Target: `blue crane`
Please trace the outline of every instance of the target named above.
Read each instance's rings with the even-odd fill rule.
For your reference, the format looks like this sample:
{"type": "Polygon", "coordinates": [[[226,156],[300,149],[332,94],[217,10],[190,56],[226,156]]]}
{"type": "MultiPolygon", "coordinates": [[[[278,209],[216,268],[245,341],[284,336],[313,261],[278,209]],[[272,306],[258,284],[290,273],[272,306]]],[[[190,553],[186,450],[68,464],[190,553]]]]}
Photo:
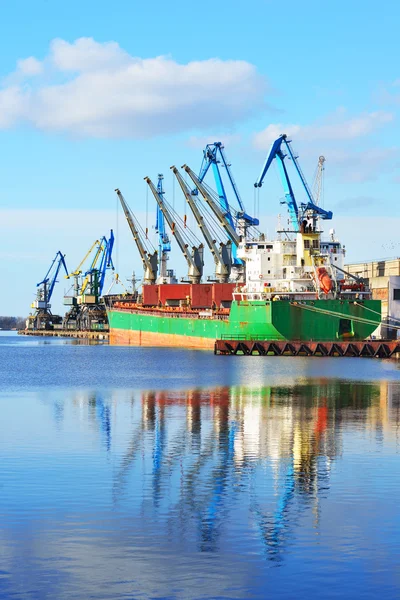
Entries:
{"type": "MultiPolygon", "coordinates": [[[[158,252],[160,267],[160,277],[165,278],[168,276],[167,269],[168,254],[171,250],[171,243],[165,227],[165,220],[163,212],[161,210],[159,205],[157,203],[156,220],[155,230],[158,235],[159,245],[159,254],[158,252]]],[[[162,198],[164,193],[163,186],[163,175],[158,173],[158,177],[157,192],[162,198]]]]}
{"type": "Polygon", "coordinates": [[[89,286],[91,295],[95,295],[96,297],[100,297],[102,293],[107,269],[114,269],[112,258],[112,252],[114,244],[114,237],[113,230],[111,230],[109,240],[104,235],[100,241],[96,243],[97,247],[90,268],[85,273],[85,278],[81,287],[80,294],[83,296],[86,292],[87,287],[89,286]]]}
{"type": "Polygon", "coordinates": [[[109,240],[104,236],[94,242],[76,269],[67,275],[67,279],[74,277],[73,292],[73,296],[64,296],[64,303],[72,308],[65,315],[63,321],[63,328],[68,329],[72,328],[80,330],[91,330],[93,326],[99,328],[103,327],[107,322],[106,311],[104,305],[100,300],[103,290],[107,268],[114,270],[112,258],[112,253],[114,242],[114,235],[111,229],[109,240]],[[85,272],[83,270],[85,263],[91,257],[90,265],[85,272]]]}
{"type": "MultiPolygon", "coordinates": [[[[259,220],[247,214],[232,173],[231,166],[227,159],[224,149],[224,145],[220,142],[216,142],[212,144],[207,144],[203,152],[203,158],[198,178],[201,184],[211,166],[212,168],[219,198],[220,205],[224,213],[225,218],[235,230],[237,220],[242,221],[245,231],[248,227],[259,225],[259,220]],[[235,219],[232,214],[227,197],[221,173],[220,166],[224,167],[231,186],[239,209],[235,214],[235,219]]],[[[232,247],[233,264],[242,264],[241,260],[236,257],[236,246],[234,243],[232,247]]],[[[197,189],[192,193],[197,194],[197,189]]]]}
{"type": "Polygon", "coordinates": [[[254,185],[257,189],[263,185],[264,178],[274,159],[276,159],[281,180],[283,185],[285,197],[285,201],[287,205],[292,227],[295,232],[300,232],[301,224],[305,216],[311,216],[314,220],[318,217],[325,220],[332,220],[332,212],[324,210],[316,204],[311,191],[299,164],[298,159],[293,152],[291,145],[291,140],[288,140],[286,134],[282,134],[272,145],[259,177],[254,185]],[[305,191],[308,201],[300,204],[300,211],[299,209],[286,167],[285,161],[286,155],[292,161],[305,191]],[[282,150],[282,144],[286,148],[287,154],[282,150]]]}
{"type": "Polygon", "coordinates": [[[110,230],[110,236],[108,240],[104,237],[105,245],[101,258],[99,269],[99,284],[98,295],[101,296],[103,291],[106,273],[107,269],[111,268],[114,271],[114,267],[112,259],[112,254],[114,243],[114,237],[113,230],[110,230]]]}
{"type": "Polygon", "coordinates": [[[65,260],[65,256],[58,250],[43,280],[37,284],[37,287],[43,286],[43,288],[38,291],[38,299],[35,303],[41,303],[41,306],[35,306],[35,308],[40,308],[46,310],[50,308],[50,302],[60,269],[63,266],[67,275],[68,273],[65,260]]]}
{"type": "Polygon", "coordinates": [[[65,256],[58,250],[43,280],[37,284],[37,292],[36,299],[30,306],[35,309],[34,314],[29,316],[27,325],[29,329],[52,329],[54,325],[59,323],[60,317],[53,315],[50,310],[51,306],[50,302],[60,270],[62,266],[67,274],[68,272],[65,261],[65,256]]]}

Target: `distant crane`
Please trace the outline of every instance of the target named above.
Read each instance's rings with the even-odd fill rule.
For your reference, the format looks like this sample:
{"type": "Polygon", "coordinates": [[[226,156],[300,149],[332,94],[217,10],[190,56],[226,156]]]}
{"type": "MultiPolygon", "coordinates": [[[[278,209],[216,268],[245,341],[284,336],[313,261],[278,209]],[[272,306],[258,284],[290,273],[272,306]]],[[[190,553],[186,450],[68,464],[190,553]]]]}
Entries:
{"type": "Polygon", "coordinates": [[[107,319],[105,307],[101,299],[107,269],[115,270],[112,260],[112,253],[114,242],[114,235],[111,229],[109,240],[104,236],[94,242],[76,269],[67,275],[66,278],[74,277],[73,292],[73,296],[64,296],[64,304],[71,307],[63,319],[63,327],[81,330],[102,329],[107,323],[107,319]],[[87,259],[92,256],[89,268],[84,272],[83,267],[87,259]]]}
{"type": "Polygon", "coordinates": [[[114,269],[112,258],[112,252],[114,244],[114,237],[113,230],[111,230],[109,240],[103,237],[98,247],[90,268],[85,273],[85,278],[82,284],[80,292],[82,297],[86,294],[94,296],[98,299],[102,294],[105,280],[106,272],[108,268],[114,269]],[[98,268],[97,265],[100,260],[98,268]]]}
{"type": "Polygon", "coordinates": [[[138,221],[129,208],[122,194],[118,188],[116,191],[135,242],[143,264],[144,272],[143,285],[155,284],[157,279],[158,255],[156,250],[150,248],[150,244],[146,241],[146,237],[138,221]]]}
{"type": "Polygon", "coordinates": [[[317,218],[328,220],[332,219],[332,212],[325,210],[318,206],[309,187],[298,162],[298,158],[294,153],[286,134],[282,134],[272,145],[259,177],[254,186],[259,188],[263,185],[264,178],[274,159],[276,160],[284,190],[285,196],[285,201],[287,205],[292,228],[294,232],[300,232],[301,226],[304,219],[308,217],[312,218],[314,225],[317,218]],[[308,199],[307,203],[302,203],[299,209],[290,180],[287,170],[285,161],[287,155],[292,160],[308,199]],[[283,145],[289,154],[285,154],[282,148],[283,145]]]}
{"type": "Polygon", "coordinates": [[[204,220],[204,218],[199,209],[189,187],[184,180],[176,167],[172,166],[171,168],[179,184],[200,229],[213,256],[216,267],[216,271],[215,272],[217,280],[221,283],[227,282],[230,274],[232,257],[231,252],[231,242],[223,243],[221,242],[218,247],[215,240],[212,235],[204,220]]]}
{"type": "Polygon", "coordinates": [[[196,284],[200,283],[203,272],[204,261],[203,256],[204,248],[202,244],[198,246],[192,245],[191,252],[189,249],[189,244],[185,242],[182,231],[174,219],[171,211],[164,200],[163,195],[159,193],[149,177],[145,177],[144,179],[149,186],[164,217],[184,256],[188,265],[188,278],[191,283],[196,284]]]}
{"type": "Polygon", "coordinates": [[[316,206],[321,206],[321,202],[323,194],[323,174],[325,169],[324,165],[326,161],[325,157],[321,155],[319,158],[318,165],[317,167],[313,185],[313,194],[316,206]]]}
{"type": "Polygon", "coordinates": [[[51,306],[50,302],[60,270],[63,267],[67,275],[68,273],[64,255],[58,250],[43,280],[37,284],[37,295],[36,299],[30,307],[35,309],[35,313],[28,318],[28,328],[33,329],[52,329],[54,325],[61,322],[61,318],[51,313],[51,306]]]}

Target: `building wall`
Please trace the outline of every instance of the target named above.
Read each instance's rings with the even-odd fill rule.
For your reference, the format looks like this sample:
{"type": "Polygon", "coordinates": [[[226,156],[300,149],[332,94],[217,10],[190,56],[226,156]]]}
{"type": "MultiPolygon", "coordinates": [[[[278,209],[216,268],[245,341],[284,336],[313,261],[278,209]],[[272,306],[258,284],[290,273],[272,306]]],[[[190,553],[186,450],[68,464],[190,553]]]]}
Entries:
{"type": "Polygon", "coordinates": [[[382,326],[376,331],[376,335],[385,338],[389,337],[392,338],[400,337],[399,332],[395,327],[400,325],[400,258],[378,261],[374,261],[367,263],[356,263],[345,265],[344,269],[353,275],[364,278],[371,289],[373,298],[381,300],[382,306],[382,326]],[[395,290],[399,290],[396,294],[395,290]]]}

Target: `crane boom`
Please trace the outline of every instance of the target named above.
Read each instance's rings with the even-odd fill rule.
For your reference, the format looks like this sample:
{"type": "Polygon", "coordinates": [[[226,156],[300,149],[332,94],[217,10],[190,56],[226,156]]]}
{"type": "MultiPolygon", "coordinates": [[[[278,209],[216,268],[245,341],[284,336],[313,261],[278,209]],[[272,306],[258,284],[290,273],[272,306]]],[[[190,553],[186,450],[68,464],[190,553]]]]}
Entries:
{"type": "Polygon", "coordinates": [[[207,144],[203,154],[203,159],[198,177],[200,182],[202,183],[211,165],[222,209],[227,212],[227,217],[232,226],[235,228],[234,221],[229,206],[219,166],[221,162],[226,172],[239,208],[237,215],[238,219],[242,219],[246,222],[246,226],[255,226],[259,225],[259,220],[248,215],[245,210],[238,188],[231,169],[231,165],[228,161],[225,153],[224,146],[221,142],[215,142],[212,144],[207,144]]]}
{"type": "Polygon", "coordinates": [[[271,147],[258,179],[254,185],[256,188],[262,186],[264,178],[274,159],[276,159],[285,194],[285,199],[293,229],[296,233],[300,231],[300,224],[306,214],[311,214],[313,218],[320,217],[325,220],[332,220],[332,212],[323,209],[317,205],[299,164],[298,157],[294,154],[291,146],[286,134],[282,134],[279,138],[274,141],[271,147]],[[301,203],[300,212],[289,177],[284,160],[287,155],[282,150],[283,143],[293,163],[308,198],[308,203],[301,203]]]}
{"type": "MultiPolygon", "coordinates": [[[[167,234],[165,226],[165,218],[158,204],[157,203],[156,222],[155,230],[157,234],[158,232],[159,248],[160,277],[164,279],[168,276],[167,269],[168,254],[171,250],[171,246],[168,234],[167,234]]],[[[163,184],[163,175],[159,173],[158,178],[157,191],[162,197],[164,193],[163,184]]]]}
{"type": "Polygon", "coordinates": [[[164,201],[162,194],[160,194],[148,176],[144,178],[155,198],[157,203],[165,218],[173,236],[174,236],[188,264],[188,276],[192,283],[200,283],[203,270],[203,247],[193,247],[193,256],[188,250],[188,246],[183,239],[164,201]]]}
{"type": "Polygon", "coordinates": [[[179,184],[193,214],[203,234],[207,244],[213,256],[216,267],[216,275],[219,282],[223,283],[227,282],[230,274],[231,260],[231,244],[230,240],[227,244],[220,243],[220,248],[217,247],[216,242],[213,238],[199,210],[188,186],[175,166],[172,166],[171,168],[179,184]]]}
{"type": "Polygon", "coordinates": [[[92,281],[92,276],[96,268],[97,263],[100,257],[105,252],[107,245],[107,239],[103,236],[100,241],[98,245],[97,249],[92,261],[89,269],[85,273],[85,278],[82,283],[80,293],[83,296],[88,286],[92,281]]]}
{"type": "Polygon", "coordinates": [[[67,280],[68,279],[73,276],[77,276],[81,274],[82,272],[82,267],[93,250],[97,244],[100,244],[100,240],[96,239],[94,242],[91,246],[86,254],[76,269],[70,273],[66,275],[67,280]]]}
{"type": "Polygon", "coordinates": [[[230,223],[226,216],[222,211],[196,175],[187,165],[183,165],[183,169],[186,171],[209,206],[214,213],[218,220],[220,224],[225,230],[228,236],[232,242],[236,245],[238,245],[240,241],[240,237],[230,223]]]}
{"type": "Polygon", "coordinates": [[[154,284],[157,278],[157,250],[151,255],[145,248],[135,221],[136,220],[133,214],[130,210],[120,190],[117,187],[116,191],[135,242],[142,260],[144,271],[144,275],[143,284],[154,284]]]}
{"type": "Polygon", "coordinates": [[[61,251],[58,251],[55,256],[43,280],[37,284],[37,287],[43,285],[45,290],[44,295],[44,300],[47,304],[50,302],[53,292],[54,288],[61,266],[63,266],[66,273],[68,276],[68,272],[65,261],[65,255],[62,254],[61,251]],[[50,276],[54,265],[57,262],[56,270],[52,276],[50,276]]]}
{"type": "Polygon", "coordinates": [[[114,244],[114,236],[112,228],[110,231],[110,236],[107,241],[105,249],[102,255],[99,271],[99,295],[101,296],[103,290],[107,268],[111,268],[114,272],[114,267],[112,259],[112,252],[114,244]]]}

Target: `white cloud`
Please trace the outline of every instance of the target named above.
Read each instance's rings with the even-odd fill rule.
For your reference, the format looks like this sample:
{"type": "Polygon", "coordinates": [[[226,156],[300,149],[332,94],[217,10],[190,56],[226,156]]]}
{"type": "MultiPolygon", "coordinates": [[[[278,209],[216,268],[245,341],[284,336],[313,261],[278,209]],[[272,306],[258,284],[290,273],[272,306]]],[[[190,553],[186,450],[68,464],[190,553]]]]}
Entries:
{"type": "Polygon", "coordinates": [[[253,138],[253,143],[256,148],[264,150],[269,148],[270,144],[282,134],[285,133],[299,141],[310,142],[321,141],[325,142],[330,141],[345,141],[354,140],[369,134],[390,122],[394,119],[394,114],[382,111],[378,111],[366,113],[353,117],[348,117],[347,113],[344,109],[340,109],[332,115],[308,125],[292,124],[270,124],[262,131],[255,134],[253,138]]]}
{"type": "Polygon", "coordinates": [[[329,164],[332,164],[334,171],[341,181],[359,183],[376,179],[384,172],[392,171],[396,160],[400,151],[396,148],[370,148],[362,151],[355,152],[330,149],[329,154],[329,164]]]}
{"type": "Polygon", "coordinates": [[[263,98],[267,84],[253,65],[245,61],[212,59],[181,64],[168,57],[140,58],[131,56],[114,42],[99,43],[90,38],[81,38],[72,43],[57,39],[51,43],[49,55],[41,62],[32,57],[18,61],[16,73],[6,78],[0,91],[0,128],[9,127],[19,122],[26,122],[42,130],[68,133],[77,136],[113,138],[146,138],[161,134],[188,131],[206,127],[229,126],[247,117],[264,105],[263,98]],[[11,86],[12,77],[18,75],[20,82],[11,86]],[[31,77],[41,73],[46,76],[35,81],[31,77]]]}
{"type": "Polygon", "coordinates": [[[41,74],[43,70],[43,64],[34,57],[30,57],[26,59],[22,59],[17,61],[17,70],[19,74],[27,76],[33,76],[41,74]]]}
{"type": "Polygon", "coordinates": [[[186,143],[187,146],[196,149],[204,149],[207,144],[211,144],[215,142],[221,142],[225,145],[227,145],[230,147],[240,142],[241,138],[239,134],[231,134],[212,135],[204,136],[190,136],[186,143]]]}
{"type": "Polygon", "coordinates": [[[115,42],[98,43],[91,38],[80,38],[71,44],[61,39],[56,39],[52,41],[50,46],[51,50],[50,58],[55,67],[60,71],[66,71],[87,72],[100,71],[104,69],[115,69],[132,62],[133,59],[115,42]]]}
{"type": "Polygon", "coordinates": [[[24,113],[28,96],[28,93],[23,93],[19,86],[14,85],[2,90],[0,88],[0,129],[5,129],[11,127],[19,120],[20,116],[24,113]]]}

